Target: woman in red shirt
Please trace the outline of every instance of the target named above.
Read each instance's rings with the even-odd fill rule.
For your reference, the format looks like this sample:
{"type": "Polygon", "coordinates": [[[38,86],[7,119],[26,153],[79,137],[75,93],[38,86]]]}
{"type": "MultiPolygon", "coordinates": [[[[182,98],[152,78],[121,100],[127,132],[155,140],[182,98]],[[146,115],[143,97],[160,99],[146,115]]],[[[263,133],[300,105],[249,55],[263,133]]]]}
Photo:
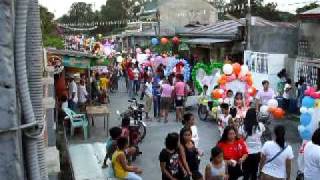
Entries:
{"type": "Polygon", "coordinates": [[[236,180],[243,175],[242,172],[242,164],[247,157],[248,155],[248,150],[244,140],[237,137],[237,132],[235,128],[231,126],[227,126],[224,130],[224,131],[221,138],[218,143],[218,147],[222,149],[224,155],[224,159],[227,163],[228,167],[229,180],[236,180]]]}

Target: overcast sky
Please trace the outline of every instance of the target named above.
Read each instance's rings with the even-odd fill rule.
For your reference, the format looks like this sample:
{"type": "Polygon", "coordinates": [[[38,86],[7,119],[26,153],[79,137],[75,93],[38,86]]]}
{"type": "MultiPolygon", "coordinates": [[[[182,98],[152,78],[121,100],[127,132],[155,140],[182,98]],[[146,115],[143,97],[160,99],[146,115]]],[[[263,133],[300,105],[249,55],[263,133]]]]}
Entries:
{"type": "MultiPolygon", "coordinates": [[[[40,4],[48,8],[50,12],[54,13],[56,18],[57,18],[68,12],[69,9],[72,3],[77,2],[83,2],[90,3],[94,5],[95,10],[100,8],[104,3],[105,5],[106,0],[39,0],[40,4]]],[[[297,7],[300,7],[308,3],[304,3],[306,2],[313,2],[316,0],[263,0],[267,3],[268,2],[276,2],[278,5],[278,9],[282,11],[288,11],[294,13],[297,7]],[[294,4],[296,3],[303,3],[301,4],[294,4]]]]}

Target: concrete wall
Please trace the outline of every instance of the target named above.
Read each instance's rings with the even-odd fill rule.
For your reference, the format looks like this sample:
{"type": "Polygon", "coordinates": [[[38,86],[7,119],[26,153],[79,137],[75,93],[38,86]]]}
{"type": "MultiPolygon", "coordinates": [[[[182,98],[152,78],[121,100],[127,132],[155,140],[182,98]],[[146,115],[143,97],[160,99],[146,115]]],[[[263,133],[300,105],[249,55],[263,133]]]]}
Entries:
{"type": "Polygon", "coordinates": [[[268,27],[253,26],[252,28],[251,35],[251,49],[254,51],[258,52],[262,52],[278,54],[287,54],[290,56],[288,57],[293,57],[297,54],[298,40],[298,31],[296,28],[268,27]]]}
{"type": "Polygon", "coordinates": [[[305,21],[300,24],[299,33],[299,40],[307,40],[308,42],[309,47],[309,51],[314,58],[320,58],[320,32],[319,34],[320,26],[320,20],[317,21],[315,20],[311,21],[305,21]]]}
{"type": "Polygon", "coordinates": [[[162,0],[159,5],[160,17],[161,23],[173,28],[178,27],[183,27],[188,24],[192,22],[197,22],[197,21],[202,24],[210,24],[216,22],[218,18],[217,14],[217,10],[211,5],[207,2],[203,0],[162,0]]]}
{"type": "MultiPolygon", "coordinates": [[[[0,3],[0,23],[1,21],[0,30],[0,76],[0,129],[3,130],[10,128],[14,128],[18,126],[18,120],[19,112],[17,106],[15,79],[14,62],[14,41],[13,36],[14,28],[14,1],[10,0],[1,0],[0,3]]],[[[7,179],[18,180],[23,179],[23,165],[20,149],[21,142],[20,138],[22,134],[16,131],[7,131],[9,132],[0,133],[0,179],[7,180],[7,179]]]]}

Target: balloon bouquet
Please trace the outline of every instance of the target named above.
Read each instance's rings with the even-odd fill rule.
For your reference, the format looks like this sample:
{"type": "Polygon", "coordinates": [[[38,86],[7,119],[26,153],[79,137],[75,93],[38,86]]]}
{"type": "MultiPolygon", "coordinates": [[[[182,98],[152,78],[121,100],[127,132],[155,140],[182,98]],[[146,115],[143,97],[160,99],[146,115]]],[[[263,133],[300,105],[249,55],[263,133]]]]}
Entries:
{"type": "Polygon", "coordinates": [[[299,150],[298,163],[299,172],[300,171],[304,172],[303,171],[304,166],[303,159],[304,148],[307,143],[311,140],[313,133],[319,126],[320,118],[320,93],[316,92],[315,88],[310,87],[304,92],[305,96],[302,100],[302,105],[300,109],[301,114],[300,117],[300,124],[298,127],[298,131],[300,136],[302,140],[302,143],[299,150]]]}
{"type": "Polygon", "coordinates": [[[253,98],[256,94],[257,90],[256,89],[253,85],[253,80],[252,75],[249,71],[248,67],[245,65],[241,65],[237,63],[233,63],[235,64],[225,64],[223,67],[223,74],[219,77],[218,82],[218,88],[214,89],[212,92],[212,97],[213,99],[217,99],[220,103],[222,103],[224,98],[226,98],[227,92],[228,90],[232,90],[234,93],[239,92],[240,92],[244,95],[245,103],[248,105],[253,98]]]}

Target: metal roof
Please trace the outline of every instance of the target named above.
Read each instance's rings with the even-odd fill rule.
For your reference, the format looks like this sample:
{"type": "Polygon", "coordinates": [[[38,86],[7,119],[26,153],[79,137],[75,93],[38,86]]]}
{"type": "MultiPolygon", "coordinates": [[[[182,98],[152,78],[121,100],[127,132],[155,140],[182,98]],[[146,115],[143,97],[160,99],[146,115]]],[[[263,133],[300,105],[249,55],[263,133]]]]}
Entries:
{"type": "Polygon", "coordinates": [[[221,39],[205,38],[194,38],[196,39],[191,39],[186,41],[186,43],[191,44],[209,45],[216,43],[231,42],[231,40],[229,39],[221,39]]]}
{"type": "Polygon", "coordinates": [[[76,51],[66,50],[59,50],[52,48],[46,48],[47,53],[60,55],[64,55],[74,57],[78,57],[93,58],[98,59],[99,57],[88,53],[76,51]]]}
{"type": "Polygon", "coordinates": [[[315,8],[302,13],[300,14],[304,15],[311,14],[309,15],[314,14],[320,14],[320,7],[316,8],[315,8]]]}

